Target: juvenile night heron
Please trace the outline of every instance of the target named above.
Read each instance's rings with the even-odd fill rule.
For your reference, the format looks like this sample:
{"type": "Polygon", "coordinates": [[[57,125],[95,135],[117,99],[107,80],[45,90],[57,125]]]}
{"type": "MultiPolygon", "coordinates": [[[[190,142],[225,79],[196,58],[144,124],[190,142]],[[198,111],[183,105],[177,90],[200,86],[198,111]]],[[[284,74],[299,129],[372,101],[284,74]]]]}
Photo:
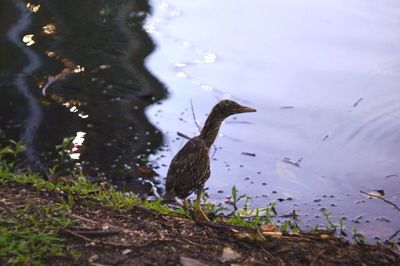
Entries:
{"type": "Polygon", "coordinates": [[[197,195],[197,199],[195,203],[195,210],[199,219],[208,220],[207,216],[200,210],[200,200],[204,185],[210,175],[210,161],[209,154],[210,148],[213,144],[218,134],[221,124],[225,118],[231,115],[248,112],[255,112],[256,110],[249,107],[242,106],[235,102],[230,100],[223,100],[214,106],[203,127],[199,135],[189,140],[175,156],[172,160],[167,175],[165,200],[172,200],[176,198],[186,199],[192,193],[196,191],[197,195]]]}

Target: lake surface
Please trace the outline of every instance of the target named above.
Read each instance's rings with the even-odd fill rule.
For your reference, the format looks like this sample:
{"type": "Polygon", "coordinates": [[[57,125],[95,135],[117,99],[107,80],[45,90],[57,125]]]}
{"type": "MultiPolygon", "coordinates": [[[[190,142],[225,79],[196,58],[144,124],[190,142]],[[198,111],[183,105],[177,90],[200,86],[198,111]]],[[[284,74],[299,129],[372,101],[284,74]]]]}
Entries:
{"type": "Polygon", "coordinates": [[[283,216],[295,208],[303,226],[327,225],[321,211],[325,209],[331,213],[334,222],[345,216],[347,234],[355,227],[370,239],[388,239],[400,228],[400,213],[383,201],[368,199],[359,191],[374,192],[383,190],[386,199],[400,204],[400,50],[400,2],[393,0],[310,1],[300,0],[210,1],[161,0],[145,1],[121,0],[110,1],[46,0],[36,2],[5,0],[0,3],[0,143],[9,138],[23,140],[27,145],[25,160],[34,169],[49,175],[47,168],[57,166],[55,175],[67,175],[72,169],[81,170],[92,180],[110,179],[119,189],[147,195],[153,183],[161,194],[165,177],[171,159],[186,141],[177,132],[192,136],[199,134],[193,115],[201,126],[210,110],[220,99],[228,98],[257,109],[257,113],[242,114],[227,119],[221,129],[212,163],[212,176],[206,184],[211,202],[224,203],[234,184],[242,195],[251,196],[250,207],[263,207],[276,200],[278,213],[283,216]]]}
{"type": "Polygon", "coordinates": [[[227,97],[257,109],[257,113],[244,114],[228,119],[223,125],[216,143],[218,149],[212,163],[212,176],[206,184],[210,198],[215,202],[224,202],[234,184],[242,194],[252,196],[251,206],[262,207],[273,200],[278,201],[278,210],[285,213],[295,208],[301,216],[300,220],[312,226],[323,222],[321,210],[328,209],[336,222],[340,216],[346,217],[348,230],[355,226],[370,237],[389,238],[400,226],[400,213],[383,201],[366,199],[359,191],[384,190],[387,199],[400,203],[400,41],[400,3],[396,1],[299,1],[215,1],[153,0],[153,14],[147,21],[145,28],[157,44],[157,49],[146,61],[146,65],[167,87],[172,95],[159,106],[152,106],[146,114],[164,133],[172,151],[158,153],[153,158],[162,166],[158,171],[165,177],[169,161],[186,141],[177,137],[177,131],[193,137],[198,133],[191,111],[191,101],[197,120],[202,124],[213,105],[220,99],[227,97]],[[254,157],[242,153],[255,153],[254,157]]]}
{"type": "Polygon", "coordinates": [[[144,192],[143,178],[153,182],[154,173],[149,167],[147,157],[163,144],[163,135],[147,118],[143,112],[146,107],[166,97],[167,93],[164,86],[143,65],[144,58],[154,50],[154,44],[142,27],[150,8],[146,1],[121,0],[112,2],[99,0],[82,2],[77,0],[69,1],[58,0],[31,2],[6,0],[0,2],[0,31],[2,38],[0,44],[1,55],[0,60],[1,85],[0,90],[0,122],[2,139],[22,139],[27,145],[26,159],[32,169],[40,171],[45,175],[49,175],[47,168],[52,167],[56,175],[69,175],[72,169],[83,172],[92,180],[110,179],[122,189],[144,192]]]}

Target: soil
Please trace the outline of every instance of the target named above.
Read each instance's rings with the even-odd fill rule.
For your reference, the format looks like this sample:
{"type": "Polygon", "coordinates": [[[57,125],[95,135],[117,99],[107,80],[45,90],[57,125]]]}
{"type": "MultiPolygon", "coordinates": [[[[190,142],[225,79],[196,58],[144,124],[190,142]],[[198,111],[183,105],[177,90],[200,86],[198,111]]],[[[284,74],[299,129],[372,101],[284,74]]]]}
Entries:
{"type": "MultiPolygon", "coordinates": [[[[244,228],[214,223],[197,223],[191,220],[161,215],[149,210],[139,207],[123,212],[111,209],[94,202],[83,201],[77,198],[74,207],[68,216],[77,223],[72,226],[59,232],[60,236],[65,239],[65,254],[72,249],[78,250],[82,255],[75,261],[68,255],[47,259],[45,265],[229,265],[233,264],[248,265],[400,265],[400,256],[398,251],[382,246],[375,246],[356,244],[352,244],[340,239],[305,236],[289,236],[267,237],[263,239],[250,237],[256,233],[244,228]]],[[[9,184],[5,186],[0,186],[0,215],[4,215],[12,206],[30,205],[38,208],[51,206],[58,202],[63,202],[63,195],[55,192],[38,191],[28,186],[9,184]]]]}

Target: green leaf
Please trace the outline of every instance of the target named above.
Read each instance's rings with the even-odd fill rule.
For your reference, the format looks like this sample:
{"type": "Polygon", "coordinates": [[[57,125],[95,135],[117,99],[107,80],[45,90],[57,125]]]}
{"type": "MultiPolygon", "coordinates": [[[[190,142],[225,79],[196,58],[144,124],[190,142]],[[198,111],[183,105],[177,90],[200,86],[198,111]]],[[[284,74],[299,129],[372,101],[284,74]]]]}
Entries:
{"type": "Polygon", "coordinates": [[[69,193],[67,198],[69,207],[71,208],[73,207],[75,203],[74,196],[70,193],[69,193]]]}

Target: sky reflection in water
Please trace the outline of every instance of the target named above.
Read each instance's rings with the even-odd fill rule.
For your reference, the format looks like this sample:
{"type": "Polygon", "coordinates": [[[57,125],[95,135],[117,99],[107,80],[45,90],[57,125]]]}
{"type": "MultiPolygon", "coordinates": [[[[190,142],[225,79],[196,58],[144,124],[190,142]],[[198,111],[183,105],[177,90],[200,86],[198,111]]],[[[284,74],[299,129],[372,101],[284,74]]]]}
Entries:
{"type": "Polygon", "coordinates": [[[212,165],[212,175],[206,185],[212,201],[223,201],[235,184],[240,192],[253,196],[252,205],[260,207],[273,200],[285,200],[277,207],[283,212],[296,208],[302,215],[302,220],[314,225],[323,222],[321,210],[326,207],[335,217],[347,216],[349,229],[355,225],[372,236],[389,237],[399,226],[400,214],[381,201],[369,200],[360,194],[359,190],[370,191],[383,188],[388,199],[399,202],[400,165],[398,161],[400,144],[400,87],[400,22],[398,18],[400,3],[390,0],[380,2],[360,0],[346,1],[254,1],[250,4],[242,1],[161,1],[153,0],[154,13],[144,26],[158,44],[158,48],[147,61],[147,66],[168,86],[172,96],[160,106],[154,106],[147,112],[149,117],[167,136],[172,151],[158,154],[161,174],[165,176],[169,162],[186,140],[176,138],[177,130],[193,137],[197,132],[189,104],[192,99],[197,118],[202,124],[212,106],[220,99],[227,96],[257,109],[257,113],[238,115],[222,125],[221,136],[216,142],[219,148],[212,165]],[[255,153],[256,157],[246,156],[241,152],[255,153]]]}

